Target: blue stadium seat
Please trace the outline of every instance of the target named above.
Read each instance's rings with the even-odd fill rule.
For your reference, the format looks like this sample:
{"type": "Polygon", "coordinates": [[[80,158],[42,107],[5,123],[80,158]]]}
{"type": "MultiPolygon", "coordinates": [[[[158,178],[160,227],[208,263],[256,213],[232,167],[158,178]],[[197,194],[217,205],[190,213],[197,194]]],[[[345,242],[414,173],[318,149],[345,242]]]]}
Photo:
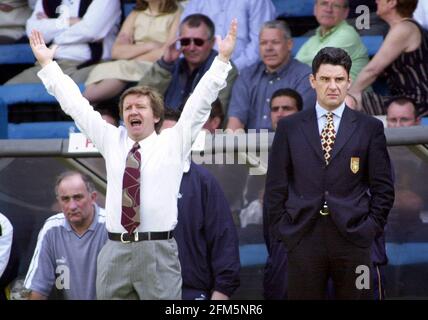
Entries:
{"type": "Polygon", "coordinates": [[[56,121],[54,122],[30,122],[26,123],[14,124],[10,123],[8,126],[8,139],[62,139],[69,139],[69,132],[80,132],[73,121],[56,121]]]}
{"type": "Polygon", "coordinates": [[[422,117],[421,120],[421,125],[428,126],[428,117],[422,117]]]}
{"type": "Polygon", "coordinates": [[[122,9],[124,14],[124,17],[127,17],[134,8],[135,7],[135,3],[126,3],[122,5],[122,9]]]}
{"type": "Polygon", "coordinates": [[[35,59],[33,55],[29,44],[12,44],[8,45],[0,45],[0,64],[35,64],[35,59]]]}
{"type": "MultiPolygon", "coordinates": [[[[46,103],[56,104],[57,102],[55,98],[48,94],[43,84],[15,84],[13,85],[4,85],[0,86],[0,139],[5,139],[9,137],[8,120],[8,109],[9,105],[31,103],[29,104],[46,103]]],[[[50,130],[50,122],[41,122],[37,130],[42,130],[39,128],[45,128],[46,130],[50,130]]],[[[12,126],[10,133],[16,134],[17,129],[12,126]]],[[[83,92],[84,88],[84,84],[79,84],[79,89],[83,92]]],[[[20,128],[27,128],[25,125],[20,128]]]]}
{"type": "Polygon", "coordinates": [[[380,48],[383,42],[383,36],[377,35],[374,35],[370,36],[361,36],[362,41],[366,47],[367,48],[369,57],[373,57],[377,52],[380,48]]]}
{"type": "Polygon", "coordinates": [[[276,12],[278,16],[287,17],[302,17],[313,16],[313,9],[315,0],[271,0],[276,8],[276,12]]]}

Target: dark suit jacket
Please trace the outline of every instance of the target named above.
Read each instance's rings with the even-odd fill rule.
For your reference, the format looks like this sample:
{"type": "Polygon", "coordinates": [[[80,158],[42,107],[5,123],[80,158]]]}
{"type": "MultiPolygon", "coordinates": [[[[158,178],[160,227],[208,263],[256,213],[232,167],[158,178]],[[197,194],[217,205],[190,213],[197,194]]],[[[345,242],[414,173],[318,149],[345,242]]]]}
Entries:
{"type": "Polygon", "coordinates": [[[274,236],[283,241],[288,250],[292,249],[320,216],[319,211],[326,200],[333,220],[341,234],[356,245],[362,247],[367,247],[371,245],[376,234],[381,233],[394,200],[394,190],[391,173],[392,172],[382,123],[375,118],[352,110],[346,107],[343,113],[333,149],[330,164],[326,166],[323,156],[315,109],[306,110],[285,118],[280,121],[275,135],[270,155],[266,184],[266,196],[270,231],[274,236]],[[354,165],[355,174],[351,169],[351,157],[354,165]]]}

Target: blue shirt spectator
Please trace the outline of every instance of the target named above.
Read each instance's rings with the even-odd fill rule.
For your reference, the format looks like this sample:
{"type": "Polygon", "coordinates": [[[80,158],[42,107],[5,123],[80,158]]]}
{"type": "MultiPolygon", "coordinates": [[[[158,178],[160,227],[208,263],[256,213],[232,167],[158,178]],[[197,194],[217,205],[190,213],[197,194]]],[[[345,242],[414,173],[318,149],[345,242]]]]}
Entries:
{"type": "Polygon", "coordinates": [[[229,108],[229,117],[236,117],[244,124],[247,129],[272,129],[270,113],[270,98],[275,91],[281,88],[291,88],[299,92],[303,99],[305,109],[315,105],[315,94],[309,83],[310,68],[306,65],[292,58],[285,66],[273,73],[268,72],[263,62],[261,61],[248,68],[244,69],[236,81],[232,91],[232,96],[229,108]]]}
{"type": "Polygon", "coordinates": [[[214,22],[217,33],[223,37],[227,34],[230,21],[236,17],[239,23],[238,34],[235,50],[232,56],[232,60],[239,70],[256,62],[258,58],[258,37],[261,26],[266,21],[273,20],[276,15],[275,8],[271,0],[202,0],[190,0],[186,6],[181,18],[183,19],[191,14],[200,13],[206,15],[214,22]]]}
{"type": "Polygon", "coordinates": [[[303,109],[314,107],[316,99],[315,92],[310,85],[309,78],[311,71],[310,67],[290,57],[293,44],[290,30],[284,21],[269,21],[264,24],[260,33],[259,46],[260,56],[262,61],[257,62],[251,66],[244,69],[238,77],[233,87],[231,100],[229,105],[228,120],[228,128],[234,130],[242,128],[251,129],[272,129],[272,125],[270,115],[270,98],[275,91],[281,88],[288,88],[296,90],[303,97],[303,109]]]}

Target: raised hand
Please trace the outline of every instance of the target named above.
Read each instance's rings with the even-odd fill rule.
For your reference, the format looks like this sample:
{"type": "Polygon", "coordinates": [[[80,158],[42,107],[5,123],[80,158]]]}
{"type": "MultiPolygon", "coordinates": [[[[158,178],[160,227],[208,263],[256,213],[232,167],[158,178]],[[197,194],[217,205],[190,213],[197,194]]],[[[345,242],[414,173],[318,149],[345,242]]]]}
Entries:
{"type": "Polygon", "coordinates": [[[182,51],[182,49],[181,47],[178,51],[176,47],[176,42],[180,39],[176,38],[166,46],[163,56],[163,60],[167,63],[171,63],[178,59],[182,51]]]}
{"type": "Polygon", "coordinates": [[[227,62],[229,61],[235,47],[237,34],[237,20],[238,19],[234,18],[231,23],[227,36],[222,40],[220,36],[216,36],[216,40],[219,51],[219,58],[224,61],[227,62]]]}
{"type": "Polygon", "coordinates": [[[30,45],[34,55],[39,63],[43,67],[50,63],[53,59],[57,45],[54,45],[50,48],[47,47],[45,43],[42,35],[39,31],[35,30],[33,30],[31,34],[29,39],[30,41],[30,45]]]}

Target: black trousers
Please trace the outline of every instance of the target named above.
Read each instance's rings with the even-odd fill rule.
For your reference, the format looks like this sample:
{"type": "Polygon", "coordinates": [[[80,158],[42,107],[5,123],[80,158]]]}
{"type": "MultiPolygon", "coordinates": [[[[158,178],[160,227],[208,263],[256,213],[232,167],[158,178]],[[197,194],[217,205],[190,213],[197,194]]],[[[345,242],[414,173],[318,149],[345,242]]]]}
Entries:
{"type": "Polygon", "coordinates": [[[366,248],[359,247],[349,241],[340,234],[330,215],[324,216],[320,215],[313,227],[302,239],[297,246],[290,251],[288,255],[288,295],[289,299],[299,300],[304,299],[315,299],[317,300],[326,299],[327,287],[328,279],[331,278],[333,285],[334,299],[373,299],[372,288],[372,281],[373,277],[369,271],[368,275],[370,276],[368,289],[358,286],[361,274],[356,272],[358,266],[367,266],[367,269],[371,270],[370,247],[366,248]]]}

